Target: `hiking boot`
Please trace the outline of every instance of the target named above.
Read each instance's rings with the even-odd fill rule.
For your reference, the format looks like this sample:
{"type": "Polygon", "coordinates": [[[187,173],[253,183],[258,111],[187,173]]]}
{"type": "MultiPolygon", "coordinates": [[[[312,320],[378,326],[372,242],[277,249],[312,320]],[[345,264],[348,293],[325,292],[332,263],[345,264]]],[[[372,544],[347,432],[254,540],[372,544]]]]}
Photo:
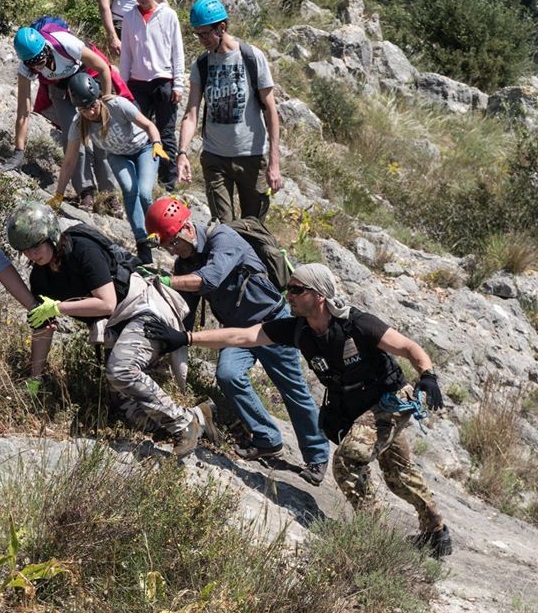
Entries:
{"type": "Polygon", "coordinates": [[[450,533],[447,526],[443,525],[442,529],[432,532],[425,532],[409,537],[409,542],[419,549],[422,549],[428,546],[431,551],[430,555],[434,558],[438,559],[445,556],[451,555],[453,550],[450,533]]]}
{"type": "Polygon", "coordinates": [[[237,445],[234,445],[234,452],[241,458],[249,461],[264,458],[276,458],[281,456],[283,452],[283,444],[272,447],[256,447],[252,444],[245,448],[241,448],[237,445]]]}
{"type": "Polygon", "coordinates": [[[222,442],[222,435],[216,426],[214,420],[216,413],[216,405],[209,397],[207,400],[197,405],[197,407],[203,415],[204,421],[203,433],[210,442],[218,446],[220,446],[222,442]]]}
{"type": "Polygon", "coordinates": [[[80,193],[80,197],[78,205],[79,209],[89,213],[93,213],[95,204],[93,194],[93,188],[86,188],[80,193]]]}
{"type": "Polygon", "coordinates": [[[307,464],[305,468],[299,473],[299,476],[309,483],[315,486],[319,486],[322,482],[326,473],[328,465],[328,461],[323,463],[311,463],[307,464]]]}
{"type": "Polygon", "coordinates": [[[109,198],[108,203],[109,208],[111,216],[118,219],[124,219],[124,210],[122,204],[116,195],[114,195],[109,198]]]}
{"type": "Polygon", "coordinates": [[[137,254],[143,265],[144,264],[149,264],[153,263],[153,259],[152,255],[151,248],[147,240],[143,240],[136,243],[137,254]]]}
{"type": "Polygon", "coordinates": [[[173,452],[180,460],[192,453],[197,446],[200,437],[202,433],[202,427],[196,414],[193,419],[187,427],[174,434],[174,443],[173,452]]]}

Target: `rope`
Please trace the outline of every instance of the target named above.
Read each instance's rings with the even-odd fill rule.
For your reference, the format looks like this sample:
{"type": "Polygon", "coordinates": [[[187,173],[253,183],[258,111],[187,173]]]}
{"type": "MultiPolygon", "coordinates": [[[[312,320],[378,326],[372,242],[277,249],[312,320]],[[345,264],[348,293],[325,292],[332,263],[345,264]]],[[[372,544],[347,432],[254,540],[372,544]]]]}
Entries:
{"type": "Polygon", "coordinates": [[[417,420],[421,430],[426,436],[427,433],[422,422],[428,415],[428,411],[422,407],[422,392],[417,390],[415,399],[402,400],[393,392],[387,392],[382,395],[378,403],[385,411],[390,412],[404,413],[411,412],[413,417],[417,420]]]}

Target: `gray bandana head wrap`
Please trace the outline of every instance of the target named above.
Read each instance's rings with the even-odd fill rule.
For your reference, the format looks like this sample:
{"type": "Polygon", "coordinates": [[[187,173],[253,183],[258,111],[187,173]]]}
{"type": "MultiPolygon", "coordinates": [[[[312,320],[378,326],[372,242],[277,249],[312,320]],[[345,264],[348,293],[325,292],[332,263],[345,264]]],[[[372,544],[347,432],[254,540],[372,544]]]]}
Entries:
{"type": "Polygon", "coordinates": [[[325,265],[317,263],[313,263],[298,266],[292,274],[293,278],[317,292],[325,298],[328,310],[332,316],[340,318],[345,318],[349,317],[350,306],[346,306],[344,300],[337,296],[336,280],[333,274],[325,265]]]}

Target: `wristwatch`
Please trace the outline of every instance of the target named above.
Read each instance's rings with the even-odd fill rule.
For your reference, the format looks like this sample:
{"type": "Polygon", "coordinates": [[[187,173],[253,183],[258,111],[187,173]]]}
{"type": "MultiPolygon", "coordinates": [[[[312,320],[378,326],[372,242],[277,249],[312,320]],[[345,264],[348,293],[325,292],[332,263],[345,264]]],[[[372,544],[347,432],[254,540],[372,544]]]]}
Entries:
{"type": "Polygon", "coordinates": [[[182,155],[186,155],[184,156],[188,157],[188,154],[186,150],[179,150],[177,156],[178,154],[178,157],[182,155]]]}

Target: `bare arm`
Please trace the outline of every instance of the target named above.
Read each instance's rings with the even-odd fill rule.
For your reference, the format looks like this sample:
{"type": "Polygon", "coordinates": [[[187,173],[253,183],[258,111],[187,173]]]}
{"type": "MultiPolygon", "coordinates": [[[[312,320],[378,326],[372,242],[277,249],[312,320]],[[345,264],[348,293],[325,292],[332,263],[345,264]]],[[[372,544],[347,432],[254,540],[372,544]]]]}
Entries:
{"type": "Polygon", "coordinates": [[[216,349],[227,347],[254,347],[274,344],[268,336],[264,332],[261,324],[257,324],[248,328],[223,328],[211,330],[206,330],[192,333],[192,345],[216,349]]]}
{"type": "Polygon", "coordinates": [[[36,304],[36,300],[26,285],[13,265],[9,265],[0,272],[0,281],[11,295],[28,310],[32,308],[36,304]]]}
{"type": "Polygon", "coordinates": [[[114,284],[111,282],[92,291],[91,296],[80,300],[67,301],[63,301],[59,303],[58,307],[62,315],[84,317],[106,317],[112,314],[116,307],[117,301],[114,284]]]}
{"type": "Polygon", "coordinates": [[[85,46],[82,52],[81,59],[85,66],[98,72],[97,77],[98,78],[103,96],[112,94],[112,86],[109,66],[102,58],[85,46]]]}
{"type": "Polygon", "coordinates": [[[31,81],[25,77],[19,74],[18,77],[17,102],[17,111],[15,129],[15,147],[18,149],[24,150],[26,142],[28,130],[28,122],[31,109],[31,81]]]}
{"type": "Polygon", "coordinates": [[[202,279],[199,275],[193,274],[184,274],[186,275],[172,276],[171,279],[171,286],[173,290],[180,291],[192,292],[199,291],[202,287],[203,283],[202,279]]]}
{"type": "Polygon", "coordinates": [[[76,140],[68,140],[65,155],[59,174],[58,179],[56,192],[63,195],[68,184],[72,176],[78,160],[80,144],[80,139],[76,140]]]}
{"type": "Polygon", "coordinates": [[[100,16],[107,35],[110,49],[115,56],[119,56],[121,51],[121,42],[116,33],[114,26],[110,4],[110,0],[98,0],[100,16]]]}
{"type": "Polygon", "coordinates": [[[135,124],[146,132],[151,143],[157,142],[161,140],[160,134],[155,124],[141,113],[138,113],[134,119],[135,124]]]}
{"type": "Polygon", "coordinates": [[[407,337],[390,327],[385,333],[378,344],[378,348],[391,354],[407,358],[419,374],[426,370],[432,369],[433,365],[429,357],[422,347],[407,337]]]}
{"type": "Polygon", "coordinates": [[[267,172],[267,182],[269,186],[274,193],[278,192],[282,186],[282,181],[280,171],[279,134],[279,121],[273,89],[272,87],[259,90],[260,98],[266,107],[264,113],[267,127],[269,146],[269,156],[267,172]]]}
{"type": "MultiPolygon", "coordinates": [[[[202,98],[202,88],[198,85],[193,84],[191,80],[189,95],[185,112],[181,121],[178,151],[188,151],[189,146],[196,132],[197,128],[199,111],[202,98]]],[[[185,181],[192,182],[192,173],[190,164],[186,155],[178,155],[177,159],[178,177],[178,182],[185,181]]]]}

